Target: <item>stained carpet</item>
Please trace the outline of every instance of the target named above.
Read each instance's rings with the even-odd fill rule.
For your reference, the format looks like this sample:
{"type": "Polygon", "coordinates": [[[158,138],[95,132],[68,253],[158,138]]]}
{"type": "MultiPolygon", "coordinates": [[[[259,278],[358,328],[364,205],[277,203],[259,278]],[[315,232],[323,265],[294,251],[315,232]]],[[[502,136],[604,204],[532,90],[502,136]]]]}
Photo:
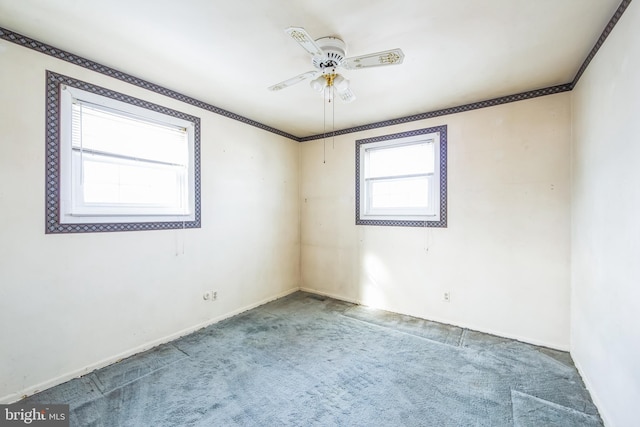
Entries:
{"type": "Polygon", "coordinates": [[[557,351],[456,327],[386,312],[299,292],[197,331],[189,335],[27,398],[24,403],[70,403],[71,426],[453,426],[563,426],[602,426],[602,422],[568,353],[557,351]]]}

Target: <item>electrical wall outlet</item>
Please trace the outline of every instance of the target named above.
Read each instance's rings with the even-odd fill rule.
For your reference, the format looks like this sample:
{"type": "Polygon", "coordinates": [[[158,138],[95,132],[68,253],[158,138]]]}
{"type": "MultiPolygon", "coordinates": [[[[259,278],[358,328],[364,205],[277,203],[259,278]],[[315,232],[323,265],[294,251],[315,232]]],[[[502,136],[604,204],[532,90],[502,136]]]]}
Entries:
{"type": "Polygon", "coordinates": [[[207,291],[205,291],[203,295],[203,300],[212,302],[217,300],[217,291],[211,290],[207,291]]]}
{"type": "Polygon", "coordinates": [[[449,291],[443,293],[443,302],[450,302],[450,298],[451,296],[449,291]]]}

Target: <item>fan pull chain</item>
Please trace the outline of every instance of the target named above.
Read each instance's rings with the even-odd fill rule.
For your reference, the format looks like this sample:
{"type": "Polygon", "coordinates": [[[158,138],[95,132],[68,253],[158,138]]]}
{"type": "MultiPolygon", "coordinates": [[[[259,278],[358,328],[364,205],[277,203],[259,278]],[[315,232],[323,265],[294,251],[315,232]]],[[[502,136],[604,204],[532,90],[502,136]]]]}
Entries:
{"type": "Polygon", "coordinates": [[[335,149],[335,103],[334,101],[332,108],[332,148],[335,149]]]}
{"type": "MultiPolygon", "coordinates": [[[[325,96],[322,97],[323,113],[323,164],[326,164],[326,107],[324,103],[324,100],[325,96]]],[[[327,88],[323,89],[326,93],[327,88]]],[[[324,91],[322,95],[325,95],[324,91]]]]}

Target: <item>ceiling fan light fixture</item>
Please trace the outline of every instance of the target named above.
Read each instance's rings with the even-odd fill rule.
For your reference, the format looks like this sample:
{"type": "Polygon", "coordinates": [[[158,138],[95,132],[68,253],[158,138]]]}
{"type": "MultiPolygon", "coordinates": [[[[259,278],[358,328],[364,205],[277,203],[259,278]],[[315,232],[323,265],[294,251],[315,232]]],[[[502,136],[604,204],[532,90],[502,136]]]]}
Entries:
{"type": "Polygon", "coordinates": [[[324,77],[325,76],[321,76],[315,79],[310,82],[310,86],[317,92],[322,92],[322,91],[326,85],[326,81],[324,77]]]}
{"type": "Polygon", "coordinates": [[[356,100],[356,96],[355,95],[348,86],[345,90],[341,91],[337,91],[337,93],[340,98],[343,102],[348,103],[352,102],[356,100]]]}
{"type": "Polygon", "coordinates": [[[341,75],[337,75],[334,79],[333,84],[336,89],[338,92],[342,92],[348,90],[350,85],[350,82],[341,75]]]}

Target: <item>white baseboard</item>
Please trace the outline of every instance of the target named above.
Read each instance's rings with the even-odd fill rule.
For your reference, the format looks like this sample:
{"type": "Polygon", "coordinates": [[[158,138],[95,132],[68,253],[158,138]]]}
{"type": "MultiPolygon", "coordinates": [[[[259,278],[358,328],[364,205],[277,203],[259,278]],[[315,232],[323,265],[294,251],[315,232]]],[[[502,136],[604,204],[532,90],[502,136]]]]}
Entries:
{"type": "MultiPolygon", "coordinates": [[[[479,328],[474,325],[465,324],[464,322],[452,322],[450,319],[440,318],[436,316],[425,317],[416,315],[411,313],[396,313],[421,318],[427,320],[454,326],[485,333],[501,337],[515,340],[530,344],[568,352],[570,349],[568,345],[564,346],[542,340],[533,339],[515,334],[511,334],[500,331],[493,330],[489,328],[479,328]]],[[[366,306],[362,301],[355,299],[346,297],[339,295],[302,287],[301,291],[307,292],[328,297],[347,302],[366,306]]]]}
{"type": "Polygon", "coordinates": [[[475,325],[470,325],[463,322],[458,322],[454,323],[449,320],[435,317],[426,319],[437,322],[456,326],[470,330],[484,333],[496,336],[514,340],[525,343],[556,350],[568,352],[570,349],[568,345],[560,345],[543,340],[534,339],[517,334],[507,333],[503,331],[495,330],[490,328],[478,327],[475,325]]]}
{"type": "MultiPolygon", "coordinates": [[[[364,305],[362,301],[344,296],[302,287],[296,287],[249,305],[224,314],[158,339],[148,342],[136,347],[97,362],[83,368],[59,376],[0,398],[0,404],[6,404],[18,401],[25,397],[58,385],[114,363],[118,361],[189,334],[203,328],[288,295],[298,291],[306,292],[360,305],[364,305]]],[[[554,344],[493,330],[485,328],[480,329],[474,326],[458,323],[454,323],[447,319],[431,318],[416,316],[428,320],[486,333],[531,344],[566,351],[570,350],[554,344]]],[[[584,376],[576,363],[577,367],[594,399],[594,403],[600,409],[595,395],[589,385],[587,378],[584,376]]],[[[413,314],[399,313],[409,315],[413,316],[413,314]]]]}
{"type": "Polygon", "coordinates": [[[299,290],[305,292],[314,294],[324,296],[338,300],[347,302],[360,305],[363,305],[361,301],[354,299],[348,298],[343,296],[325,292],[316,290],[314,289],[301,287],[299,290]]]}
{"type": "Polygon", "coordinates": [[[171,334],[155,340],[147,342],[141,345],[104,359],[78,370],[72,371],[51,379],[26,388],[17,392],[0,397],[0,404],[8,404],[16,402],[26,397],[76,378],[83,376],[95,370],[102,368],[139,353],[189,334],[208,326],[283,297],[300,290],[296,287],[244,307],[240,308],[171,334]]]}
{"type": "Polygon", "coordinates": [[[579,360],[573,357],[572,353],[573,362],[589,393],[592,401],[596,407],[602,420],[605,427],[613,425],[604,409],[602,402],[594,388],[593,388],[589,377],[585,375],[579,360]]]}

